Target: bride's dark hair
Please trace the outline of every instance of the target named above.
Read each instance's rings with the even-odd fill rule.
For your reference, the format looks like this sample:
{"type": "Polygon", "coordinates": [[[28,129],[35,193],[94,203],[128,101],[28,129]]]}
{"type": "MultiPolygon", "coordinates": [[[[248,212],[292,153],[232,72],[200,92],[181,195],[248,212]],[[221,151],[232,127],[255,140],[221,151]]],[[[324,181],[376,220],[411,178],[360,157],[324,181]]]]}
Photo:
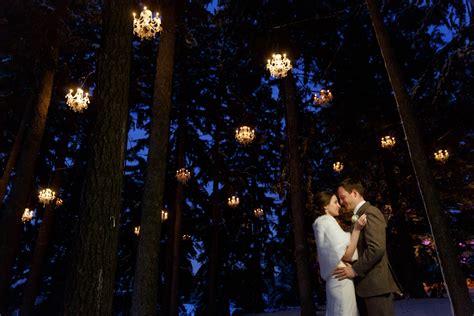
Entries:
{"type": "Polygon", "coordinates": [[[316,204],[315,213],[315,217],[317,217],[325,214],[324,207],[328,205],[330,202],[331,198],[334,194],[334,193],[327,191],[321,191],[316,194],[315,199],[316,204]]]}

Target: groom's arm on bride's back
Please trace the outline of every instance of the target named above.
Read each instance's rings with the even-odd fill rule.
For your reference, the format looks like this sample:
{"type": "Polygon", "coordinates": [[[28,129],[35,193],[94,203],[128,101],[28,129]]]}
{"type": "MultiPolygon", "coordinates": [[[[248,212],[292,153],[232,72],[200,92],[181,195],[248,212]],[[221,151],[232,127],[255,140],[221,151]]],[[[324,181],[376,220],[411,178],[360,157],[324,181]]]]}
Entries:
{"type": "Polygon", "coordinates": [[[363,277],[370,271],[377,262],[379,262],[385,253],[386,249],[386,224],[385,219],[381,211],[375,207],[371,206],[366,210],[367,218],[367,224],[364,231],[366,247],[361,254],[360,252],[358,261],[354,263],[352,267],[359,277],[363,277]]]}

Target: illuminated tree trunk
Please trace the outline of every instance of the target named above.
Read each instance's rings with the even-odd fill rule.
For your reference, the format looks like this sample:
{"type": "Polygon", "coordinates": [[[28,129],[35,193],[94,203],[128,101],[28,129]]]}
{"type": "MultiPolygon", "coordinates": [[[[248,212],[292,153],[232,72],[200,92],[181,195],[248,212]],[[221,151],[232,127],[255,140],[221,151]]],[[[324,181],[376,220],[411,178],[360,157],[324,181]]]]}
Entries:
{"type": "Polygon", "coordinates": [[[377,4],[375,0],[367,0],[367,4],[374,29],[392,88],[394,92],[412,163],[435,243],[440,264],[446,285],[447,291],[450,298],[453,315],[462,316],[467,315],[472,316],[473,310],[472,303],[468,292],[465,278],[459,265],[454,241],[451,236],[444,212],[441,206],[434,184],[434,179],[428,164],[428,157],[425,152],[421,136],[418,127],[410,98],[404,84],[401,70],[390,42],[389,35],[386,29],[377,4]]]}
{"type": "MultiPolygon", "coordinates": [[[[43,264],[45,260],[54,223],[55,217],[55,203],[51,201],[45,208],[40,228],[27,281],[23,292],[21,310],[21,316],[34,315],[34,305],[39,289],[43,264]]],[[[69,139],[69,133],[66,131],[60,147],[56,153],[57,160],[54,173],[52,178],[51,185],[52,190],[58,195],[61,187],[63,170],[66,168],[65,161],[67,152],[69,139]]]]}
{"type": "Polygon", "coordinates": [[[311,278],[309,267],[309,253],[307,247],[304,226],[304,211],[305,207],[302,188],[303,179],[301,169],[299,146],[298,139],[298,113],[296,104],[295,81],[290,71],[287,77],[282,79],[282,83],[286,108],[286,125],[287,129],[289,161],[290,177],[290,186],[291,206],[293,218],[293,226],[295,245],[295,257],[297,273],[299,294],[301,309],[301,316],[314,315],[314,310],[311,283],[311,278]]]}
{"type": "Polygon", "coordinates": [[[8,290],[14,262],[20,247],[22,225],[21,220],[21,216],[27,202],[29,193],[33,183],[36,161],[43,137],[52,91],[56,65],[58,60],[60,40],[59,37],[59,21],[66,11],[67,1],[60,1],[59,6],[51,19],[52,23],[48,27],[47,31],[49,47],[50,48],[48,58],[45,64],[52,65],[44,71],[41,81],[37,103],[33,113],[33,117],[31,125],[27,131],[22,151],[21,151],[16,168],[15,176],[12,182],[12,188],[9,201],[1,215],[0,230],[0,314],[7,314],[8,290]]]}
{"type": "Polygon", "coordinates": [[[72,267],[66,286],[64,315],[111,315],[116,266],[119,222],[119,218],[122,206],[123,175],[127,130],[132,23],[130,17],[132,0],[109,0],[104,3],[104,28],[100,53],[98,57],[97,84],[97,91],[94,96],[93,105],[90,109],[96,111],[90,136],[89,155],[81,198],[79,228],[72,254],[72,267]]]}
{"type": "Polygon", "coordinates": [[[161,224],[161,211],[163,207],[163,198],[165,181],[167,154],[169,139],[169,133],[171,98],[176,34],[176,27],[179,20],[179,3],[171,0],[163,1],[160,11],[167,18],[163,20],[163,30],[160,35],[160,44],[157,59],[151,122],[149,146],[145,184],[143,197],[140,236],[134,279],[131,315],[153,315],[157,314],[158,294],[158,280],[159,274],[158,267],[160,246],[161,224]]]}

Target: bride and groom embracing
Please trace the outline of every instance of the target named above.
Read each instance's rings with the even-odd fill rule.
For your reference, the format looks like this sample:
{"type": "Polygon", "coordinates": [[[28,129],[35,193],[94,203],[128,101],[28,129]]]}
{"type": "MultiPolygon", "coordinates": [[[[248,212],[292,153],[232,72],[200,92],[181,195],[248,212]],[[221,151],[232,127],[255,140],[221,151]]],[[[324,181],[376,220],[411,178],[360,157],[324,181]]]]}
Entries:
{"type": "Polygon", "coordinates": [[[360,315],[377,316],[394,316],[393,293],[399,290],[390,271],[386,249],[386,221],[380,210],[364,200],[364,187],[360,182],[351,179],[347,179],[340,183],[337,189],[337,193],[323,192],[318,193],[318,206],[321,213],[313,224],[320,267],[321,276],[326,282],[326,294],[327,298],[326,311],[327,316],[339,315],[344,316],[353,316],[360,315]],[[334,217],[339,215],[340,206],[339,201],[347,212],[353,212],[351,233],[344,232],[334,217]]]}

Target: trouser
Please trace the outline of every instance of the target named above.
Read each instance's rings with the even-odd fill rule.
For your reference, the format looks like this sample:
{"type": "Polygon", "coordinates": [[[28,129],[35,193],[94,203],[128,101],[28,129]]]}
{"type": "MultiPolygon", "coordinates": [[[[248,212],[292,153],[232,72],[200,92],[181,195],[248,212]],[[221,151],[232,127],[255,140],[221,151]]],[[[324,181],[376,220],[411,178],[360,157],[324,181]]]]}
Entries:
{"type": "Polygon", "coordinates": [[[394,316],[395,314],[393,302],[393,297],[392,293],[388,293],[382,295],[370,297],[361,298],[363,303],[358,300],[359,311],[361,316],[394,316]]]}

